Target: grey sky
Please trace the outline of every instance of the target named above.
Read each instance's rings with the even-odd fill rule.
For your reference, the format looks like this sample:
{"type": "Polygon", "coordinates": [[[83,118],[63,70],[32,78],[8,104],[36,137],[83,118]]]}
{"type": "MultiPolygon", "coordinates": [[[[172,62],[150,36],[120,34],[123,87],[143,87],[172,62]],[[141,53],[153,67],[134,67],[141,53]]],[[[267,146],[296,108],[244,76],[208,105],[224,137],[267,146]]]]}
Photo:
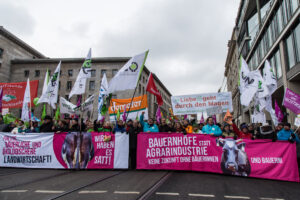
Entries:
{"type": "Polygon", "coordinates": [[[15,1],[0,0],[0,17],[2,21],[2,25],[45,55],[51,57],[84,57],[91,46],[93,50],[93,57],[112,56],[132,56],[150,48],[148,59],[146,63],[147,67],[159,77],[173,95],[177,95],[212,92],[216,92],[221,85],[224,75],[224,67],[227,51],[227,43],[231,36],[239,4],[239,0],[129,0],[125,1],[119,0],[112,0],[108,1],[100,0],[88,1],[66,0],[62,1],[58,0],[45,1],[31,0],[19,0],[15,1]]]}

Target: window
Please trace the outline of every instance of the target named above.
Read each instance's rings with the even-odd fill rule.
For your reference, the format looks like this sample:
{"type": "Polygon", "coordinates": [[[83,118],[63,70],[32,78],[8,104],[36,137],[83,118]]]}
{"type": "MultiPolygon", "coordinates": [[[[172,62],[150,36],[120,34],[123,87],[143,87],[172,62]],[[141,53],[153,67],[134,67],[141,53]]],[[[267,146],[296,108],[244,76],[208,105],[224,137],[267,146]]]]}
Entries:
{"type": "Polygon", "coordinates": [[[91,77],[96,77],[96,71],[97,70],[93,69],[91,71],[91,77]]]}
{"type": "Polygon", "coordinates": [[[29,70],[25,70],[24,73],[24,77],[27,77],[25,78],[29,77],[29,70]]]}
{"type": "Polygon", "coordinates": [[[293,14],[295,12],[299,5],[298,2],[298,0],[290,0],[291,12],[293,14]]]}
{"type": "Polygon", "coordinates": [[[95,81],[90,81],[89,84],[89,90],[95,90],[95,81]]]}
{"type": "Polygon", "coordinates": [[[282,75],[282,69],[281,65],[280,52],[278,49],[276,53],[275,54],[275,59],[276,63],[275,67],[276,65],[277,78],[280,78],[282,75]]]}
{"type": "Polygon", "coordinates": [[[73,71],[74,70],[70,69],[68,71],[68,76],[71,77],[73,76],[73,71]]]}
{"type": "Polygon", "coordinates": [[[288,61],[288,65],[289,69],[293,67],[295,64],[296,63],[295,60],[294,46],[293,41],[293,34],[289,34],[291,35],[286,39],[286,48],[288,61]]]}
{"type": "Polygon", "coordinates": [[[297,62],[300,62],[300,23],[299,23],[296,28],[294,32],[295,38],[296,47],[298,59],[297,58],[297,62]]]}
{"type": "Polygon", "coordinates": [[[287,13],[285,1],[282,1],[281,5],[281,9],[283,18],[283,24],[286,25],[287,23],[287,13]]]}
{"type": "Polygon", "coordinates": [[[72,81],[67,81],[67,90],[71,90],[72,88],[72,81]]]}
{"type": "Polygon", "coordinates": [[[106,75],[106,69],[102,69],[101,71],[101,75],[102,77],[105,73],[106,75]]]}
{"type": "Polygon", "coordinates": [[[4,57],[3,56],[3,53],[4,51],[1,47],[0,50],[0,58],[4,57]]]}
{"type": "Polygon", "coordinates": [[[283,19],[281,10],[280,7],[277,11],[276,16],[277,16],[277,20],[278,24],[277,23],[278,29],[278,31],[280,34],[283,28],[283,19]]]}
{"type": "Polygon", "coordinates": [[[35,70],[35,77],[39,77],[40,75],[40,70],[35,70]]]}
{"type": "Polygon", "coordinates": [[[115,76],[117,74],[118,70],[119,69],[113,69],[112,71],[112,75],[115,76]]]}

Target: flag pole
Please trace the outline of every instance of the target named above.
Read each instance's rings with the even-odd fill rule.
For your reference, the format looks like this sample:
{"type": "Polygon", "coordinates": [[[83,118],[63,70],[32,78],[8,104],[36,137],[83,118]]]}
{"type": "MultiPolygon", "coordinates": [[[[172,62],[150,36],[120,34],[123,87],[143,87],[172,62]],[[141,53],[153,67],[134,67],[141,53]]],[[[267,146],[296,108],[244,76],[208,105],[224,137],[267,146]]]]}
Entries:
{"type": "Polygon", "coordinates": [[[137,87],[136,85],[132,98],[131,99],[131,100],[130,104],[126,118],[126,122],[128,117],[128,116],[131,109],[131,108],[136,91],[137,87]]]}

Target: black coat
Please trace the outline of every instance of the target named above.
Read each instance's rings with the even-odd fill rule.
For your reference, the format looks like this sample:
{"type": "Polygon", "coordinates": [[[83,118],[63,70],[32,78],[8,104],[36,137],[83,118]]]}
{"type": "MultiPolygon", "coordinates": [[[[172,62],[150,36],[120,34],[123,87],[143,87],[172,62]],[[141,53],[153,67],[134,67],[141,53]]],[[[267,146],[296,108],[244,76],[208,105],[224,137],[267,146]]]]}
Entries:
{"type": "Polygon", "coordinates": [[[50,123],[45,123],[40,126],[40,131],[41,133],[46,132],[54,132],[54,130],[52,130],[53,124],[53,122],[48,122],[50,123]]]}
{"type": "Polygon", "coordinates": [[[129,148],[132,149],[136,149],[137,147],[137,133],[138,135],[141,131],[142,133],[142,128],[138,127],[135,127],[131,126],[128,128],[129,140],[129,148]]]}
{"type": "Polygon", "coordinates": [[[159,128],[159,132],[173,132],[172,128],[170,127],[166,124],[164,125],[160,125],[159,128]]]}

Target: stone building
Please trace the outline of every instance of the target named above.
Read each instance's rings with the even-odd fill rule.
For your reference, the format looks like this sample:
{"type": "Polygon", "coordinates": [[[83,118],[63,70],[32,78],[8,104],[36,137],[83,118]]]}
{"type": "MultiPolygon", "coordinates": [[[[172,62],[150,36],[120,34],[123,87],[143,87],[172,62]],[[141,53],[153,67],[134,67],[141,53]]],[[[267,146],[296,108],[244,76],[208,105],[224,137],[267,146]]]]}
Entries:
{"type": "MultiPolygon", "coordinates": [[[[47,58],[26,44],[2,27],[0,32],[0,49],[2,49],[3,55],[3,69],[1,66],[0,77],[7,77],[4,79],[1,78],[1,82],[19,82],[26,81],[28,77],[31,80],[39,80],[38,96],[41,96],[45,74],[48,68],[50,74],[54,72],[60,60],[62,62],[61,71],[59,93],[60,96],[67,98],[75,82],[83,62],[85,58],[47,58]],[[6,42],[10,38],[15,38],[14,41],[6,42]],[[15,54],[11,53],[21,51],[24,53],[15,54]],[[2,34],[4,32],[7,34],[2,34]]],[[[106,73],[108,82],[130,58],[128,57],[110,57],[96,58],[92,57],[92,76],[87,83],[86,93],[84,96],[88,97],[94,94],[98,96],[103,73],[106,73]]],[[[157,109],[157,104],[155,96],[146,92],[146,84],[150,73],[149,69],[145,66],[143,71],[136,91],[135,96],[139,96],[147,93],[148,109],[149,117],[154,117],[157,109]]],[[[161,111],[166,114],[171,106],[171,94],[168,90],[154,73],[154,78],[156,85],[162,96],[165,104],[161,107],[161,111]]],[[[113,98],[117,98],[121,99],[126,98],[132,98],[133,90],[119,92],[113,95],[113,98]]],[[[97,116],[97,100],[94,103],[94,112],[91,114],[95,120],[97,116]]],[[[41,106],[34,108],[34,114],[37,116],[41,116],[41,106]]],[[[14,109],[10,110],[19,117],[21,113],[21,109],[14,109]]],[[[74,95],[70,100],[72,103],[76,104],[78,96],[74,95]]],[[[47,112],[53,114],[50,108],[48,108],[47,112]]]]}
{"type": "MultiPolygon", "coordinates": [[[[253,111],[253,103],[248,107],[241,106],[239,99],[239,92],[237,88],[239,57],[242,55],[249,65],[250,70],[258,70],[263,71],[265,61],[269,59],[277,78],[277,90],[272,94],[273,108],[275,99],[285,114],[285,121],[294,122],[295,114],[285,108],[282,104],[285,89],[288,88],[299,94],[300,89],[300,17],[299,0],[241,0],[237,16],[235,25],[229,45],[225,68],[225,75],[227,78],[227,89],[232,92],[233,98],[234,116],[241,121],[250,122],[250,116],[253,111]]],[[[267,114],[269,120],[270,118],[267,114]]]]}

